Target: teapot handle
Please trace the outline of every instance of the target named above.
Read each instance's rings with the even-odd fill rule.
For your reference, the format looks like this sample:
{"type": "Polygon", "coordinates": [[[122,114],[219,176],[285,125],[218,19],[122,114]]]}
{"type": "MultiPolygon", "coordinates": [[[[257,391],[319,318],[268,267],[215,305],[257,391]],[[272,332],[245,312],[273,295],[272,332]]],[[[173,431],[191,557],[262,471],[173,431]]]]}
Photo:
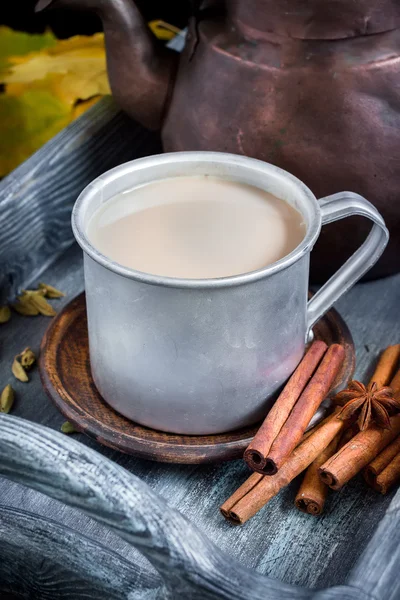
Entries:
{"type": "Polygon", "coordinates": [[[331,308],[333,304],[357,282],[377,261],[383,252],[389,240],[389,233],[382,217],[375,207],[363,197],[355,193],[349,192],[341,192],[320,199],[319,204],[322,216],[322,225],[330,223],[349,216],[360,215],[368,218],[374,223],[366,240],[342,266],[317,292],[307,304],[307,329],[308,333],[315,323],[331,308]]]}

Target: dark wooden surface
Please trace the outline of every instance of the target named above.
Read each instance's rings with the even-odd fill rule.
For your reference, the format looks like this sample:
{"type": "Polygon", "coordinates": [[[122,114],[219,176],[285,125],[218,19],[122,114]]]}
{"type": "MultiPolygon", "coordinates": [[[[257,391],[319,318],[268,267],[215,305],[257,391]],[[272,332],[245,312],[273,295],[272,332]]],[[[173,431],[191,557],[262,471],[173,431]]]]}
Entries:
{"type": "MultiPolygon", "coordinates": [[[[248,476],[248,470],[241,460],[216,465],[169,465],[142,460],[99,445],[96,441],[82,434],[77,434],[76,439],[106,455],[145,481],[173,507],[177,508],[201,529],[216,545],[244,565],[285,582],[312,587],[331,586],[343,583],[381,520],[393,494],[384,497],[368,489],[359,477],[340,491],[331,495],[324,515],[317,519],[294,510],[293,503],[299,482],[295,481],[243,527],[233,528],[222,519],[217,508],[248,476]]],[[[383,347],[400,341],[400,275],[386,279],[359,285],[338,303],[337,308],[349,326],[357,349],[356,378],[366,379],[372,370],[378,353],[383,347]]],[[[16,402],[13,414],[58,430],[65,419],[47,397],[41,386],[38,369],[32,370],[30,383],[14,382],[10,369],[12,357],[28,345],[38,352],[41,339],[49,323],[46,317],[25,318],[14,314],[10,323],[0,326],[0,386],[12,383],[16,391],[16,402]]],[[[22,486],[0,480],[0,504],[17,507],[50,517],[103,543],[128,560],[139,561],[136,551],[109,531],[81,513],[22,486]]],[[[59,310],[83,289],[83,276],[80,250],[74,245],[40,279],[65,290],[67,298],[52,302],[59,310]]]]}
{"type": "MultiPolygon", "coordinates": [[[[42,382],[47,393],[57,407],[78,430],[89,435],[99,442],[114,449],[143,458],[163,462],[192,464],[209,463],[242,458],[244,451],[254,436],[258,425],[219,435],[201,436],[188,436],[169,434],[143,427],[130,421],[116,412],[105,403],[95,386],[91,375],[90,368],[86,310],[84,293],[70,302],[51,323],[42,341],[40,356],[40,369],[42,382]]],[[[346,325],[335,310],[331,310],[317,325],[313,331],[315,339],[322,339],[329,345],[335,343],[343,345],[345,352],[345,360],[334,384],[334,390],[343,387],[352,376],[355,364],[355,353],[353,341],[346,325]]]]}

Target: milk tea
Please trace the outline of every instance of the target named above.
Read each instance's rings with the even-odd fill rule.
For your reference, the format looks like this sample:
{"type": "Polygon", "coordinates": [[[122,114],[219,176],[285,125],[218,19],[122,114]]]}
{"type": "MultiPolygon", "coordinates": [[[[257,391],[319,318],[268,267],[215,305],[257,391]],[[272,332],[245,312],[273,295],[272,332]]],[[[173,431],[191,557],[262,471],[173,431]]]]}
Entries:
{"type": "Polygon", "coordinates": [[[306,230],[302,215],[288,203],[254,186],[206,175],[196,175],[157,180],[117,195],[99,208],[90,221],[87,233],[90,241],[100,252],[121,265],[150,274],[179,278],[199,279],[227,277],[257,270],[277,261],[292,251],[304,238],[306,230]]]}

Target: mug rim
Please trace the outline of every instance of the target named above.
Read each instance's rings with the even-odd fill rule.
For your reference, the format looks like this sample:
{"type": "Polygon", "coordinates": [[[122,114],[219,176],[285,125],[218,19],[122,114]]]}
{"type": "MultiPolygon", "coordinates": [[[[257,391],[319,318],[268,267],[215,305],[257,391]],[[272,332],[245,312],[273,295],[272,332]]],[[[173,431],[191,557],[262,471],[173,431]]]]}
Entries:
{"type": "Polygon", "coordinates": [[[73,233],[77,242],[84,252],[96,262],[111,271],[123,277],[150,284],[178,288],[220,288],[240,285],[257,281],[289,267],[311,250],[319,235],[321,227],[321,212],[316,197],[306,185],[298,178],[281,168],[261,160],[241,155],[220,152],[202,151],[183,151],[158,154],[132,160],[117,166],[107,171],[95,179],[85,187],[78,197],[73,207],[71,221],[73,233]],[[239,167],[249,167],[258,172],[262,178],[272,174],[295,185],[299,193],[307,202],[313,206],[313,214],[302,241],[287,255],[275,262],[257,270],[227,277],[195,279],[170,277],[151,274],[124,266],[114,261],[99,251],[88,238],[84,222],[84,212],[105,186],[120,178],[134,173],[144,168],[148,168],[177,163],[195,164],[200,163],[216,163],[239,167]]]}

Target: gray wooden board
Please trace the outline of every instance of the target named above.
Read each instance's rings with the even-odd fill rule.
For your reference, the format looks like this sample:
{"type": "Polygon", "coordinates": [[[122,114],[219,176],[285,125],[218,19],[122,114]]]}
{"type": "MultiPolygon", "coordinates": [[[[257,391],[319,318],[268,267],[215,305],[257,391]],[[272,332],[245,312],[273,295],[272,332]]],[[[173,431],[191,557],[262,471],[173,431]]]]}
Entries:
{"type": "MultiPolygon", "coordinates": [[[[233,527],[226,523],[219,514],[218,507],[249,474],[242,461],[209,466],[186,466],[159,464],[137,459],[103,447],[82,434],[77,434],[76,439],[99,451],[144,480],[155,491],[185,515],[222,549],[244,565],[288,583],[311,587],[342,585],[385,513],[393,494],[383,497],[369,490],[360,478],[352,482],[340,492],[331,494],[325,514],[317,519],[294,510],[293,502],[298,480],[282,492],[243,527],[233,527]]],[[[357,349],[357,378],[367,379],[380,350],[386,346],[400,341],[400,276],[358,285],[337,304],[337,308],[350,327],[357,349]]],[[[12,320],[0,328],[0,387],[12,382],[17,394],[14,414],[58,430],[65,419],[51,404],[42,389],[37,369],[32,372],[29,384],[14,381],[10,369],[12,357],[27,345],[38,351],[41,338],[49,321],[44,317],[28,318],[13,314],[12,320]]],[[[148,563],[123,541],[84,515],[36,492],[5,480],[0,480],[0,504],[20,508],[55,519],[115,550],[127,559],[147,567],[148,563]]],[[[83,289],[81,250],[73,245],[40,279],[65,290],[67,297],[53,303],[60,308],[83,289]]]]}

